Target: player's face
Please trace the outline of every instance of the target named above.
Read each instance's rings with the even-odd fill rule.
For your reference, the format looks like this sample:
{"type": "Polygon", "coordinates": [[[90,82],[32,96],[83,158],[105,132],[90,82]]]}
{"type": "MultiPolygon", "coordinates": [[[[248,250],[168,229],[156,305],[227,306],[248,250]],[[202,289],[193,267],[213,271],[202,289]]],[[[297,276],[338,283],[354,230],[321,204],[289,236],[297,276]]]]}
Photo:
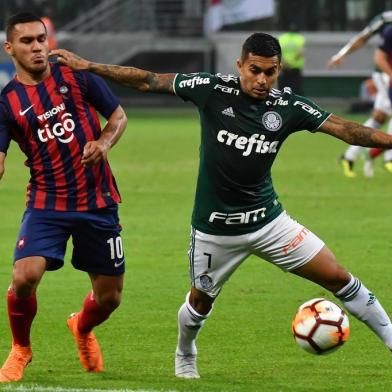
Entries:
{"type": "Polygon", "coordinates": [[[266,57],[259,56],[249,53],[245,59],[237,59],[237,68],[240,75],[241,87],[244,93],[252,97],[253,98],[262,100],[266,98],[277,79],[280,69],[280,64],[278,56],[266,57]]]}
{"type": "Polygon", "coordinates": [[[16,64],[17,70],[20,68],[25,71],[32,74],[40,74],[47,70],[48,66],[48,53],[49,51],[46,31],[44,25],[40,22],[31,22],[25,23],[16,24],[11,34],[10,40],[5,42],[4,46],[7,53],[12,56],[16,64]]]}

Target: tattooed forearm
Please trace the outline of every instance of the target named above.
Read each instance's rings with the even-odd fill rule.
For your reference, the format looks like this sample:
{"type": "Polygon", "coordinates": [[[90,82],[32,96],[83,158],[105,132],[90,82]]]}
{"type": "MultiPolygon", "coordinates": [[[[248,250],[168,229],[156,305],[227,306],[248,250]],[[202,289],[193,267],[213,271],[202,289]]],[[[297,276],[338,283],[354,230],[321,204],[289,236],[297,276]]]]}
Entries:
{"type": "Polygon", "coordinates": [[[162,93],[168,92],[172,93],[174,92],[173,87],[173,83],[175,75],[176,74],[160,74],[152,73],[150,72],[148,76],[149,91],[154,92],[164,92],[162,93]]]}
{"type": "Polygon", "coordinates": [[[364,126],[360,124],[342,119],[333,115],[320,127],[320,131],[336,137],[352,145],[358,145],[368,147],[392,148],[392,136],[386,134],[375,129],[364,126]]]}
{"type": "Polygon", "coordinates": [[[175,74],[158,74],[132,67],[127,67],[115,65],[100,64],[89,62],[88,66],[88,70],[106,78],[110,79],[114,81],[137,89],[143,91],[166,93],[173,93],[173,82],[175,74]]]}

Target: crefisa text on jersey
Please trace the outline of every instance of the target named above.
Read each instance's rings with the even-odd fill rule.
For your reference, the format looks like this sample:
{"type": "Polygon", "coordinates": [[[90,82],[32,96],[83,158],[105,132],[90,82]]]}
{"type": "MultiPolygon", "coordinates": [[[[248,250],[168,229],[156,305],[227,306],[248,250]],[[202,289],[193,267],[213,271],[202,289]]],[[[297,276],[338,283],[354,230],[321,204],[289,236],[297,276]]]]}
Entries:
{"type": "Polygon", "coordinates": [[[205,78],[198,76],[196,76],[192,78],[187,80],[184,80],[179,83],[179,87],[183,88],[186,87],[194,88],[197,85],[210,84],[210,78],[207,77],[205,78]]]}
{"type": "Polygon", "coordinates": [[[233,145],[236,149],[243,150],[245,151],[241,154],[244,156],[249,156],[253,150],[257,153],[261,154],[272,153],[277,153],[277,146],[279,145],[279,141],[265,141],[265,135],[254,134],[249,137],[244,136],[240,136],[234,133],[230,132],[226,130],[220,130],[217,135],[217,140],[221,143],[223,143],[229,146],[233,145]]]}
{"type": "Polygon", "coordinates": [[[275,101],[269,101],[269,100],[265,102],[266,106],[277,106],[275,105],[283,106],[287,106],[288,104],[288,100],[283,100],[282,97],[278,97],[280,98],[273,100],[275,101]]]}

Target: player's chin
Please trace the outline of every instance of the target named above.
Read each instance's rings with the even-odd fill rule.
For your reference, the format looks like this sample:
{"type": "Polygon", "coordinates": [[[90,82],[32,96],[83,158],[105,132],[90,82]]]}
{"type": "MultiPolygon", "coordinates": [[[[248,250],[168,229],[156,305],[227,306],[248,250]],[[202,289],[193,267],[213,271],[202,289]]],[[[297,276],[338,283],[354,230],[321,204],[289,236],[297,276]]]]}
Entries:
{"type": "Polygon", "coordinates": [[[43,61],[41,62],[37,62],[33,63],[30,67],[30,71],[35,74],[38,74],[43,72],[47,69],[48,63],[47,61],[43,61]]]}

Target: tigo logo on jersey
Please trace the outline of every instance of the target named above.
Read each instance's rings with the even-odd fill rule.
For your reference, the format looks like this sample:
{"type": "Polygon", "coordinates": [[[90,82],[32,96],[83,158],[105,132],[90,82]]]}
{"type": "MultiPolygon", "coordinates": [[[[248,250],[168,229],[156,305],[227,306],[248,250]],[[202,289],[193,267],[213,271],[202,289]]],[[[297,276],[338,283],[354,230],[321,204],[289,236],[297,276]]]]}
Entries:
{"type": "Polygon", "coordinates": [[[196,86],[194,85],[210,84],[210,78],[203,78],[199,76],[197,76],[190,79],[181,81],[179,84],[179,87],[183,88],[184,87],[188,87],[193,88],[196,86]]]}
{"type": "Polygon", "coordinates": [[[264,113],[262,117],[262,122],[265,128],[270,131],[277,131],[281,128],[282,124],[282,117],[277,112],[269,111],[265,113],[264,113]]]}
{"type": "Polygon", "coordinates": [[[249,137],[237,135],[226,130],[220,130],[217,135],[217,140],[221,143],[223,143],[229,146],[233,144],[235,148],[245,151],[241,154],[244,156],[249,156],[253,149],[255,145],[254,152],[262,154],[269,153],[277,153],[277,146],[279,145],[279,141],[265,141],[265,135],[254,134],[249,137]]]}
{"type": "Polygon", "coordinates": [[[71,117],[73,116],[69,113],[64,113],[61,117],[61,121],[54,124],[51,129],[49,124],[45,124],[44,129],[39,129],[38,132],[39,139],[43,142],[47,142],[48,140],[56,138],[62,143],[70,143],[74,137],[73,132],[75,128],[75,123],[71,117]]]}

